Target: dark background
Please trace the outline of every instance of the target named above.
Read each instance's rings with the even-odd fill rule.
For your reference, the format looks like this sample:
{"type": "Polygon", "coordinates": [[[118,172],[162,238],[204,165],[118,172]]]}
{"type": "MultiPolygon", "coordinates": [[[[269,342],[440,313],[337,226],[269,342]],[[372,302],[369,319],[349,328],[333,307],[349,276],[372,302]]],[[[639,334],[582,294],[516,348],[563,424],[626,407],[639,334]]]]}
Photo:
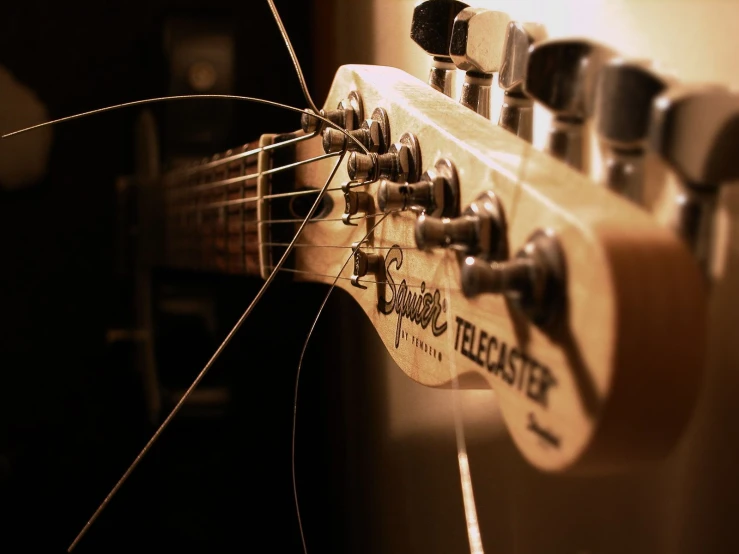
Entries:
{"type": "MultiPolygon", "coordinates": [[[[131,315],[130,283],[117,272],[115,179],[134,172],[133,128],[138,109],[127,109],[56,126],[47,177],[30,188],[0,193],[0,238],[2,257],[0,309],[0,551],[63,551],[154,431],[146,413],[140,376],[135,369],[131,345],[105,343],[107,329],[125,327],[131,315]]],[[[78,552],[148,551],[240,551],[261,543],[276,551],[299,551],[299,542],[290,481],[290,442],[293,386],[298,357],[308,327],[325,292],[323,287],[278,285],[267,296],[213,371],[209,382],[228,387],[232,399],[219,413],[185,414],[170,427],[78,547],[78,552]]],[[[0,62],[45,103],[52,119],[121,102],[168,94],[174,89],[163,37],[164,25],[173,17],[225,23],[235,38],[234,89],[237,93],[305,106],[290,61],[265,2],[153,2],[102,3],[6,2],[0,10],[0,62]]],[[[304,372],[299,441],[313,455],[299,466],[301,497],[310,506],[325,499],[325,508],[303,513],[314,549],[330,550],[340,539],[339,513],[331,507],[329,439],[323,430],[335,375],[328,362],[331,326],[319,326],[304,372]]],[[[262,133],[297,129],[297,115],[243,104],[228,105],[197,101],[172,107],[154,106],[166,156],[179,153],[207,155],[257,138],[262,133]],[[209,143],[177,141],[210,120],[221,127],[209,143]]],[[[158,361],[166,378],[183,385],[193,378],[261,284],[257,279],[193,275],[159,275],[158,283],[175,279],[214,293],[218,308],[216,333],[204,333],[202,322],[161,317],[156,324],[158,361]]],[[[277,2],[319,106],[328,88],[332,62],[320,53],[331,49],[316,20],[327,24],[323,2],[277,2]]]]}

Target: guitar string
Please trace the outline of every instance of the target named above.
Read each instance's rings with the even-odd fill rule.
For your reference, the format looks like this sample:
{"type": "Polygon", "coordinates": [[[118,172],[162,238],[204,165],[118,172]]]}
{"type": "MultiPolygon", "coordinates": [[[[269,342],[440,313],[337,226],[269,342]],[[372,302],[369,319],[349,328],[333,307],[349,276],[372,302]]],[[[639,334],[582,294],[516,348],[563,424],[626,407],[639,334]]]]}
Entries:
{"type": "Polygon", "coordinates": [[[369,155],[369,150],[357,139],[339,125],[325,117],[308,109],[303,109],[278,102],[255,97],[221,94],[197,94],[193,95],[175,95],[150,98],[122,103],[92,110],[44,122],[4,134],[0,138],[5,139],[45,127],[125,108],[156,103],[183,100],[226,100],[250,102],[275,107],[299,113],[304,113],[320,120],[341,132],[353,142],[365,153],[369,155]]]}
{"type": "MultiPolygon", "coordinates": [[[[295,456],[298,395],[301,371],[308,344],[327,302],[337,283],[340,278],[341,274],[352,259],[358,247],[352,249],[352,253],[346,260],[336,275],[322,303],[312,324],[303,346],[296,372],[294,394],[292,429],[291,454],[291,466],[293,493],[300,536],[304,554],[308,554],[300,511],[297,489],[295,456]]],[[[362,244],[379,225],[388,217],[389,213],[386,213],[371,227],[358,244],[362,244]]]]}
{"type": "MultiPolygon", "coordinates": [[[[470,554],[484,554],[477,512],[467,451],[463,419],[459,405],[459,399],[460,389],[452,333],[447,333],[447,347],[449,354],[449,368],[452,386],[452,406],[458,463],[463,503],[470,554]]],[[[450,264],[444,264],[447,275],[444,281],[445,294],[447,301],[447,313],[452,314],[451,289],[449,285],[453,277],[450,272],[450,264]]]]}
{"type": "MultiPolygon", "coordinates": [[[[265,175],[269,175],[284,171],[337,156],[342,152],[332,152],[280,166],[259,172],[196,185],[168,188],[165,192],[176,193],[189,193],[209,190],[258,178],[265,175]]],[[[311,193],[318,193],[316,189],[308,191],[301,191],[293,193],[283,193],[283,195],[297,195],[311,193]]],[[[265,199],[270,197],[261,197],[265,199]]]]}
{"type": "Polygon", "coordinates": [[[251,150],[234,154],[221,158],[202,163],[197,163],[194,167],[186,166],[173,168],[164,175],[164,179],[182,175],[190,175],[246,158],[258,155],[260,153],[293,145],[297,143],[317,137],[317,131],[314,132],[280,142],[258,147],[251,150]]]}
{"type": "MultiPolygon", "coordinates": [[[[320,277],[335,278],[335,276],[331,274],[324,274],[316,272],[312,272],[303,270],[298,270],[290,268],[281,268],[279,271],[298,274],[305,274],[311,276],[320,277]]],[[[363,278],[361,282],[363,284],[386,285],[392,284],[388,281],[365,280],[363,278]]],[[[430,285],[436,285],[432,282],[428,282],[425,286],[419,285],[415,285],[405,284],[409,288],[425,289],[430,285]]],[[[340,277],[337,279],[351,281],[351,278],[347,277],[340,277]]],[[[462,292],[461,289],[450,289],[450,291],[458,292],[462,292]]],[[[352,248],[351,246],[346,248],[352,248]]]]}
{"type": "MultiPolygon", "coordinates": [[[[279,271],[273,271],[267,278],[249,305],[207,362],[181,397],[176,404],[114,486],[72,542],[67,551],[71,553],[118,491],[169,424],[205,376],[246,320],[274,280],[279,271]]],[[[325,182],[319,195],[288,246],[275,267],[278,270],[283,266],[306,226],[312,215],[317,210],[323,195],[333,179],[344,157],[342,153],[325,182]]]]}

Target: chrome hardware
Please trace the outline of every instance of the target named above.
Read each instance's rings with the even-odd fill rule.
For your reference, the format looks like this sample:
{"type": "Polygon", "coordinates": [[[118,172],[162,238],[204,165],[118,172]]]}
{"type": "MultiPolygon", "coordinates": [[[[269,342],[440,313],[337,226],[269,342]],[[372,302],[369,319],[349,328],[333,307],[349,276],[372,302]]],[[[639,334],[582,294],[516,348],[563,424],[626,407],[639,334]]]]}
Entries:
{"type": "MultiPolygon", "coordinates": [[[[320,115],[328,119],[332,122],[349,131],[356,129],[364,118],[364,108],[362,98],[358,91],[351,91],[346,98],[339,103],[336,110],[320,110],[320,115]]],[[[323,121],[304,112],[301,118],[301,127],[304,132],[309,134],[314,132],[321,133],[327,124],[323,121]]]]}
{"type": "Polygon", "coordinates": [[[371,214],[375,212],[375,206],[373,197],[368,192],[360,191],[347,190],[344,192],[345,206],[345,211],[342,217],[342,222],[346,225],[357,226],[351,220],[352,216],[361,213],[371,214]]]}
{"type": "Polygon", "coordinates": [[[374,181],[381,178],[389,179],[393,181],[401,180],[411,182],[417,181],[420,175],[421,159],[421,151],[417,138],[411,133],[404,133],[397,143],[393,143],[386,154],[366,154],[358,152],[351,152],[347,164],[347,171],[350,179],[361,181],[374,181]]]}
{"type": "Polygon", "coordinates": [[[458,13],[469,6],[465,3],[454,0],[425,0],[417,4],[413,13],[410,35],[411,39],[433,58],[428,80],[430,86],[451,97],[454,90],[454,81],[456,74],[456,68],[449,54],[449,48],[454,20],[458,13]]]}
{"type": "Polygon", "coordinates": [[[735,148],[739,141],[739,95],[717,86],[675,86],[657,97],[653,103],[649,142],[651,146],[675,172],[682,182],[683,191],[676,200],[673,227],[686,241],[705,270],[709,270],[713,252],[714,217],[720,185],[739,179],[739,157],[735,148]]]}
{"type": "Polygon", "coordinates": [[[451,248],[459,251],[463,254],[477,256],[485,260],[501,260],[507,258],[507,230],[503,210],[495,194],[491,192],[481,194],[458,218],[438,218],[422,214],[415,223],[415,239],[419,249],[426,250],[433,248],[451,248]]]}
{"type": "MultiPolygon", "coordinates": [[[[384,153],[390,144],[390,126],[387,112],[381,108],[375,108],[371,119],[364,120],[359,129],[347,132],[372,153],[384,153]]],[[[348,139],[344,133],[334,128],[326,128],[323,132],[323,148],[326,153],[341,152],[346,150],[351,151],[360,151],[361,149],[355,141],[348,139]]]]}
{"type": "Polygon", "coordinates": [[[354,265],[353,273],[350,278],[351,284],[357,288],[366,289],[368,288],[361,284],[359,279],[369,274],[374,275],[379,282],[384,277],[384,260],[382,256],[378,254],[365,252],[360,249],[361,244],[358,242],[351,244],[354,251],[354,265]]]}
{"type": "Polygon", "coordinates": [[[411,209],[416,211],[423,212],[433,217],[453,217],[459,212],[459,182],[456,170],[453,163],[449,159],[442,158],[437,160],[433,167],[429,169],[424,173],[419,182],[411,183],[402,183],[392,182],[386,179],[381,181],[378,190],[378,206],[381,211],[386,212],[411,209]]]}
{"type": "Polygon", "coordinates": [[[557,239],[552,232],[538,230],[530,237],[525,245],[512,260],[490,262],[474,257],[467,257],[461,267],[462,292],[469,297],[484,293],[503,294],[516,305],[536,324],[543,327],[550,327],[563,315],[565,307],[564,299],[566,291],[565,266],[563,254],[557,239]]]}
{"type": "Polygon", "coordinates": [[[530,49],[531,45],[546,38],[546,29],[540,24],[511,21],[507,27],[498,78],[499,85],[504,94],[498,125],[510,131],[527,141],[532,143],[533,131],[533,100],[524,94],[523,87],[530,49]]]}
{"type": "Polygon", "coordinates": [[[466,8],[458,13],[454,21],[449,49],[449,53],[456,67],[466,72],[465,80],[459,102],[486,118],[490,116],[491,89],[494,73],[499,69],[506,27],[511,19],[506,13],[478,8],[466,8]]]}
{"type": "Polygon", "coordinates": [[[643,189],[645,148],[648,135],[652,101],[669,85],[668,80],[642,62],[617,59],[612,61],[602,69],[597,88],[595,112],[595,120],[603,154],[604,168],[603,181],[606,186],[640,204],[644,201],[643,189]]]}
{"type": "Polygon", "coordinates": [[[583,39],[558,39],[544,41],[534,44],[530,49],[524,85],[525,93],[552,111],[554,115],[547,148],[552,155],[573,167],[587,173],[589,169],[588,135],[584,126],[593,114],[597,79],[601,69],[617,53],[606,46],[583,39]]]}

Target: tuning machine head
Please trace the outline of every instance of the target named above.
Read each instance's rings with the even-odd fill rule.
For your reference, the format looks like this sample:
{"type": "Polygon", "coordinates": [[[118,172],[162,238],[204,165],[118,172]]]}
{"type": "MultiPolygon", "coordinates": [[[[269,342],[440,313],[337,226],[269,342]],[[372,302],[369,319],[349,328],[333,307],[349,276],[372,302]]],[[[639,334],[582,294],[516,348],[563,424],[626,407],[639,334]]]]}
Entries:
{"type": "Polygon", "coordinates": [[[587,172],[589,163],[584,125],[593,113],[597,80],[601,69],[609,60],[616,56],[616,52],[607,46],[585,39],[550,39],[531,45],[524,84],[525,93],[554,113],[554,118],[549,138],[548,149],[551,154],[572,166],[587,172]]]}
{"type": "Polygon", "coordinates": [[[499,85],[504,93],[504,97],[498,124],[531,143],[533,134],[533,100],[524,94],[524,83],[528,61],[530,47],[536,43],[546,39],[547,34],[544,26],[536,23],[510,21],[506,30],[498,79],[499,85]]]}
{"type": "Polygon", "coordinates": [[[348,131],[348,134],[356,140],[349,139],[346,134],[334,128],[326,128],[323,132],[322,139],[323,148],[326,153],[332,153],[346,151],[361,151],[360,144],[373,153],[383,154],[390,144],[390,127],[388,113],[382,108],[376,108],[373,112],[371,119],[364,120],[359,129],[348,131]]]}
{"type": "Polygon", "coordinates": [[[503,260],[508,256],[507,242],[507,231],[504,213],[496,195],[489,191],[480,196],[466,208],[460,217],[452,218],[440,218],[431,216],[424,213],[419,216],[415,228],[415,240],[419,249],[424,250],[435,248],[449,248],[454,249],[466,255],[477,256],[487,260],[503,260]]]}
{"type": "Polygon", "coordinates": [[[544,328],[551,328],[560,319],[564,312],[565,306],[564,298],[566,289],[564,257],[556,236],[552,232],[539,230],[532,234],[523,247],[512,260],[489,262],[476,257],[467,257],[461,267],[462,290],[466,296],[470,297],[485,293],[503,294],[516,305],[537,325],[544,328]]]}
{"type": "MultiPolygon", "coordinates": [[[[361,94],[357,91],[351,91],[344,100],[340,102],[336,110],[321,110],[320,115],[324,117],[344,129],[350,131],[356,129],[364,118],[364,106],[361,94]]],[[[304,112],[301,118],[301,127],[304,132],[308,134],[313,133],[321,133],[327,124],[323,121],[304,112]]]]}
{"type": "Polygon", "coordinates": [[[658,73],[646,62],[635,60],[613,59],[603,68],[597,86],[595,113],[596,126],[604,156],[604,184],[610,188],[625,195],[638,203],[643,202],[643,165],[644,151],[649,131],[652,102],[671,82],[667,77],[658,73]]]}
{"type": "Polygon", "coordinates": [[[457,214],[459,210],[459,181],[457,172],[453,163],[445,158],[441,158],[421,176],[419,181],[401,183],[383,179],[380,183],[378,191],[378,206],[382,212],[402,211],[408,209],[428,214],[434,217],[451,217],[457,214]]]}
{"type": "Polygon", "coordinates": [[[397,142],[390,146],[386,154],[366,154],[359,152],[352,152],[349,156],[347,163],[347,171],[350,179],[360,181],[374,181],[382,178],[394,181],[416,182],[420,178],[421,158],[421,150],[416,136],[411,133],[404,133],[397,142]]]}
{"type": "Polygon", "coordinates": [[[450,55],[456,67],[466,72],[465,81],[460,102],[485,118],[490,116],[490,95],[493,75],[499,68],[506,26],[510,20],[509,16],[503,12],[487,10],[480,8],[464,8],[457,16],[454,21],[449,49],[450,55]]]}
{"type": "Polygon", "coordinates": [[[650,146],[671,168],[682,181],[683,191],[676,200],[673,227],[686,241],[703,267],[708,271],[713,251],[713,226],[719,186],[739,179],[739,158],[736,147],[739,142],[739,94],[718,86],[695,86],[682,85],[669,88],[653,101],[649,140],[650,146]]]}
{"type": "Polygon", "coordinates": [[[449,53],[449,48],[454,20],[458,13],[469,6],[465,3],[454,0],[425,0],[417,4],[413,13],[410,36],[412,40],[433,58],[428,81],[429,85],[450,97],[454,89],[454,79],[456,70],[449,53]]]}

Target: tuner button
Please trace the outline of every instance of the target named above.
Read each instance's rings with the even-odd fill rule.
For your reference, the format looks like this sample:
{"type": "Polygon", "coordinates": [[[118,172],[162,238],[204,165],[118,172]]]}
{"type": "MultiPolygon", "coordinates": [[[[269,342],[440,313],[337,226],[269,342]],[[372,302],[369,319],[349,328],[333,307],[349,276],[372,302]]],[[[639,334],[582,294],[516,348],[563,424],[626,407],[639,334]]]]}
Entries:
{"type": "Polygon", "coordinates": [[[490,115],[490,91],[493,73],[499,69],[505,31],[510,19],[506,13],[478,8],[465,8],[455,17],[449,49],[452,60],[457,68],[467,72],[460,102],[486,118],[490,115]]]}
{"type": "Polygon", "coordinates": [[[446,0],[427,0],[419,3],[415,8],[413,13],[410,36],[426,53],[433,57],[432,65],[429,75],[429,85],[450,97],[454,89],[454,78],[456,70],[449,53],[449,49],[454,21],[457,14],[469,6],[463,2],[446,0]]]}
{"type": "Polygon", "coordinates": [[[557,239],[552,233],[539,230],[534,233],[513,260],[491,263],[472,256],[467,257],[461,267],[461,281],[463,293],[470,297],[485,293],[503,294],[517,305],[534,323],[543,327],[551,327],[563,314],[565,289],[565,267],[563,255],[557,239]]]}
{"type": "Polygon", "coordinates": [[[498,124],[531,143],[533,135],[533,100],[524,94],[523,89],[530,47],[537,42],[544,40],[547,34],[544,26],[536,23],[524,23],[512,21],[507,26],[498,78],[499,87],[504,91],[504,96],[498,124]]]}
{"type": "Polygon", "coordinates": [[[652,102],[669,84],[667,78],[657,73],[644,62],[614,59],[602,69],[597,88],[595,112],[596,124],[604,156],[604,184],[615,191],[620,192],[638,203],[643,202],[643,173],[644,149],[648,136],[652,102]]]}
{"type": "Polygon", "coordinates": [[[486,192],[470,205],[461,216],[453,219],[432,217],[422,213],[416,222],[415,237],[418,248],[424,250],[435,248],[451,248],[470,255],[476,255],[486,260],[498,260],[507,257],[506,225],[502,209],[495,195],[491,192],[486,192]]]}
{"type": "Polygon", "coordinates": [[[676,86],[665,91],[654,100],[653,105],[649,137],[649,144],[675,172],[684,185],[684,191],[676,200],[673,227],[688,243],[704,269],[709,270],[713,248],[713,226],[719,188],[721,184],[739,179],[739,157],[736,153],[736,146],[739,142],[739,95],[717,86],[676,86]]]}
{"type": "Polygon", "coordinates": [[[554,118],[550,132],[548,150],[551,154],[572,166],[587,172],[588,168],[587,137],[582,127],[593,114],[597,79],[601,69],[610,59],[616,56],[615,51],[603,45],[583,39],[557,39],[543,41],[533,45],[530,49],[524,84],[524,92],[553,112],[554,118]]]}

